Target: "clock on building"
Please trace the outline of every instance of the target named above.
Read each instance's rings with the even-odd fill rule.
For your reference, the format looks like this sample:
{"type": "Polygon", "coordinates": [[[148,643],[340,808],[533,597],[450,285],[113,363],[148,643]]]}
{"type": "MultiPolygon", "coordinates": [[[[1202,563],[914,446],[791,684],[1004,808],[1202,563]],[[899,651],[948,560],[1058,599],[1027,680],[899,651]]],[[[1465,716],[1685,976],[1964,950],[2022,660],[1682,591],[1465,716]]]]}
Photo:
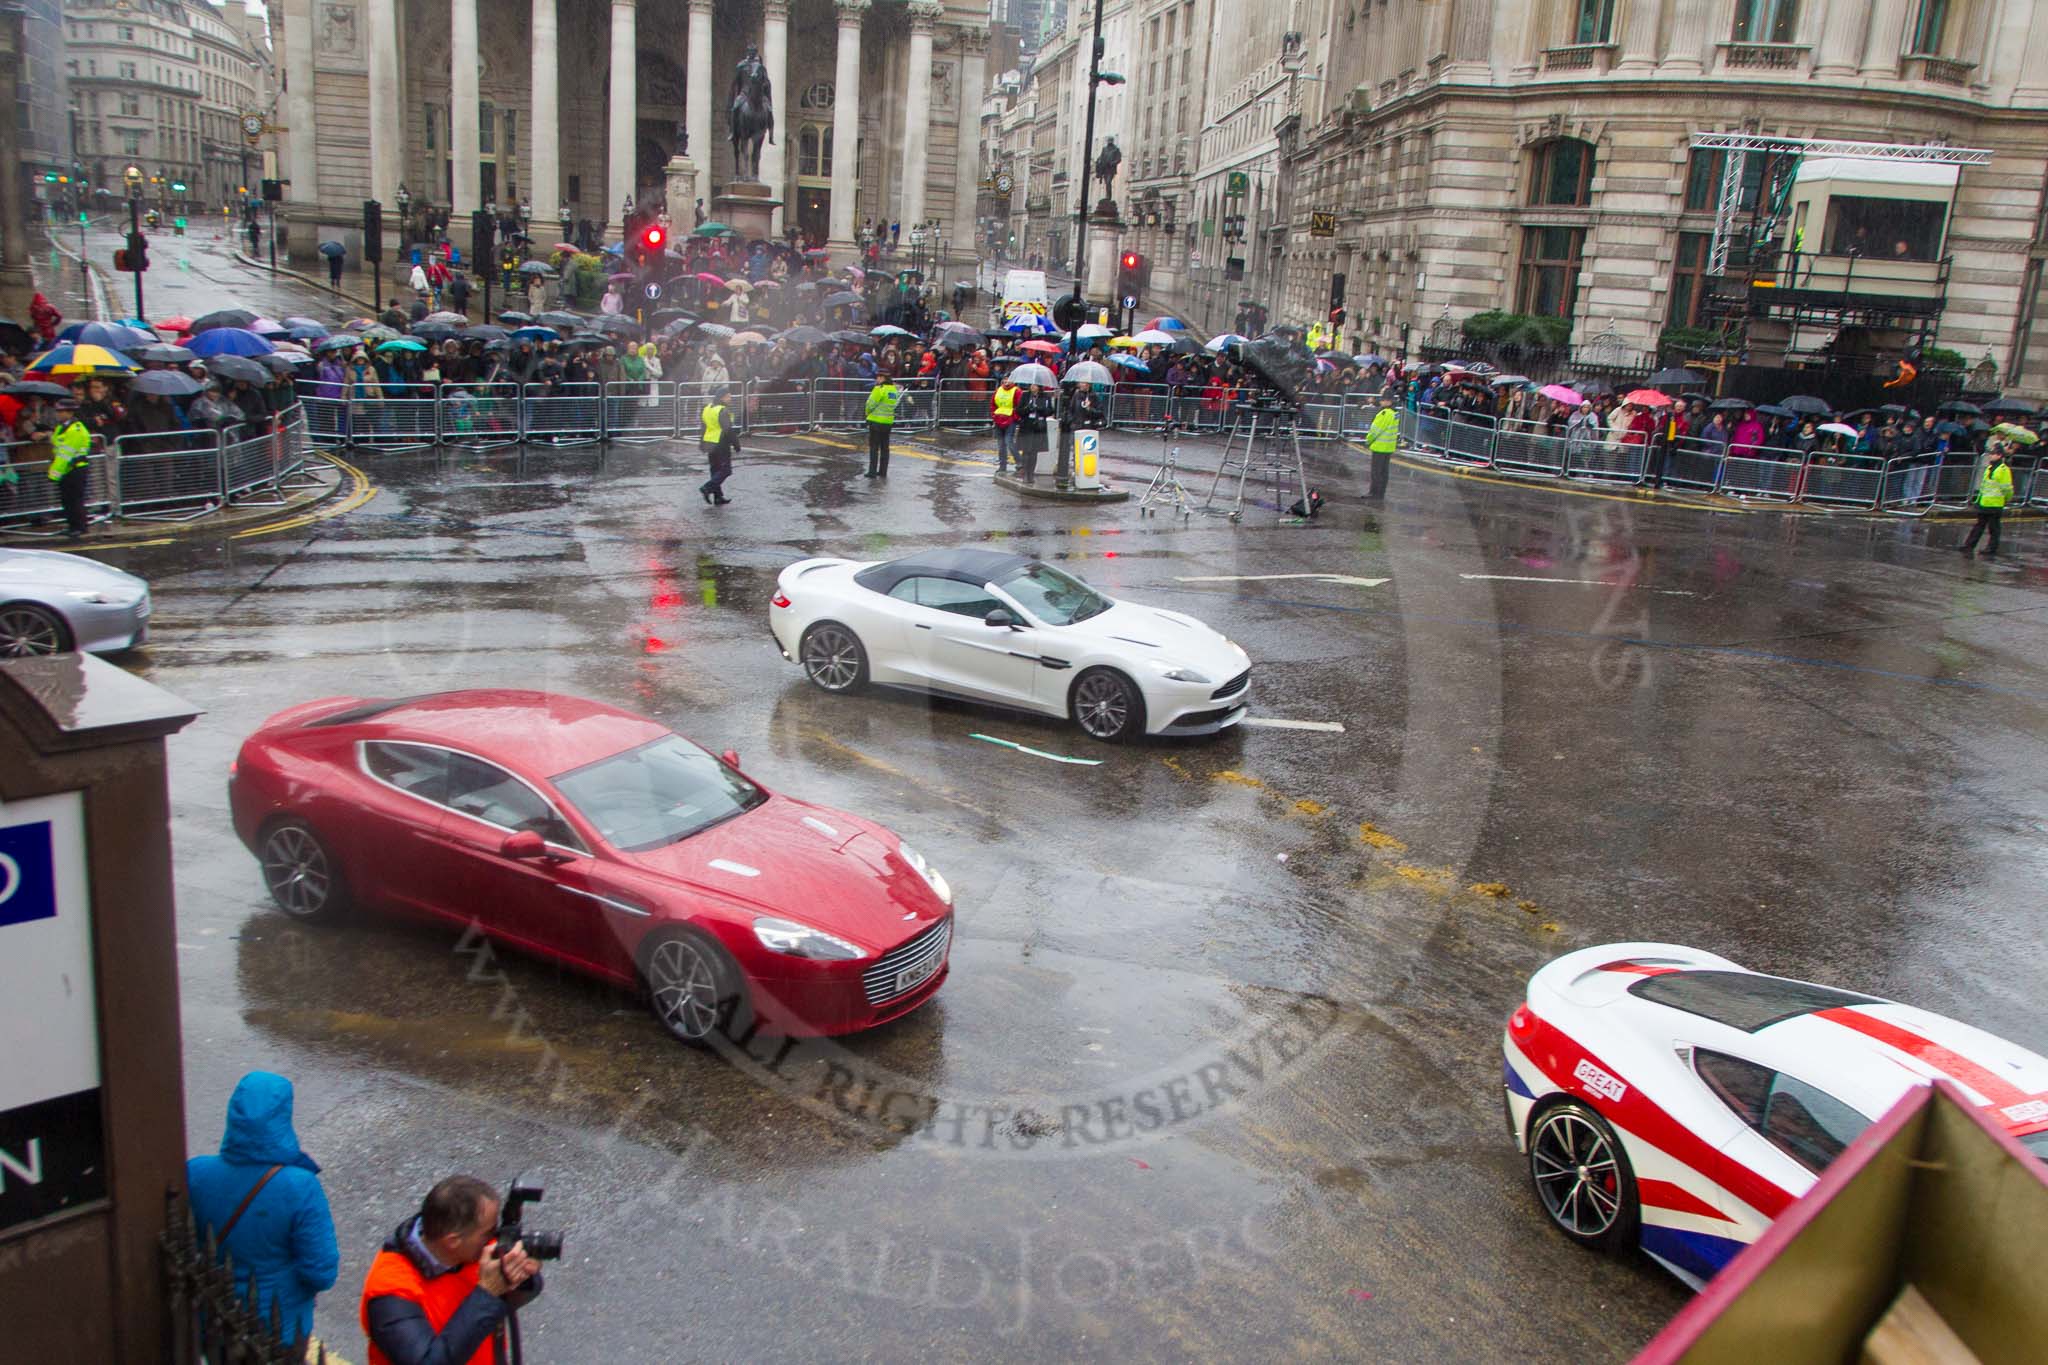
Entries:
{"type": "Polygon", "coordinates": [[[996,175],[994,183],[996,191],[1001,194],[1007,194],[1011,192],[1014,182],[1009,172],[1003,171],[996,175]]]}
{"type": "Polygon", "coordinates": [[[247,137],[251,140],[257,139],[264,133],[266,126],[265,118],[261,113],[251,112],[244,115],[241,120],[241,125],[247,137]]]}

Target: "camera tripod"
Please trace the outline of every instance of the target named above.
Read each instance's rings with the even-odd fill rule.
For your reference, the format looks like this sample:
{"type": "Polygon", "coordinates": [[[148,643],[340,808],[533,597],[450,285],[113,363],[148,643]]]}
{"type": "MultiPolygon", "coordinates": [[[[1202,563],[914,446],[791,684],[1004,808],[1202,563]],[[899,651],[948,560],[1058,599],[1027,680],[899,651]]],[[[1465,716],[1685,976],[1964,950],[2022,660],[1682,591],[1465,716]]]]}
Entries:
{"type": "Polygon", "coordinates": [[[1236,404],[1223,458],[1201,509],[1207,515],[1221,515],[1236,523],[1242,520],[1246,487],[1254,473],[1271,477],[1276,507],[1283,515],[1291,500],[1286,496],[1289,483],[1297,489],[1301,506],[1307,507],[1310,498],[1299,440],[1298,410],[1284,403],[1254,401],[1236,404]],[[1236,475],[1236,494],[1227,508],[1215,505],[1222,482],[1234,471],[1236,475]]]}
{"type": "Polygon", "coordinates": [[[1161,428],[1161,436],[1165,452],[1161,463],[1150,482],[1138,500],[1140,515],[1149,515],[1162,508],[1171,514],[1176,512],[1186,520],[1192,517],[1194,506],[1192,498],[1178,476],[1178,463],[1180,448],[1176,440],[1179,433],[1175,422],[1169,418],[1161,428]]]}

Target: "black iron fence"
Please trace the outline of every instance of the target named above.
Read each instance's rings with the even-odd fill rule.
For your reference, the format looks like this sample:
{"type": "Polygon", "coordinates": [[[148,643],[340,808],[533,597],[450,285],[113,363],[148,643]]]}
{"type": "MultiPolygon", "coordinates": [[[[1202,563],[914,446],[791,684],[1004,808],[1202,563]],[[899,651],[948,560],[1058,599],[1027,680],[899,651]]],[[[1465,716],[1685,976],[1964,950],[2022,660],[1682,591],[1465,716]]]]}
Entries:
{"type": "Polygon", "coordinates": [[[165,1359],[176,1365],[299,1365],[303,1361],[326,1365],[324,1345],[308,1357],[304,1342],[287,1342],[274,1302],[267,1316],[256,1308],[253,1283],[247,1295],[237,1295],[232,1260],[214,1246],[210,1228],[202,1241],[183,1191],[174,1189],[167,1197],[166,1225],[159,1237],[168,1313],[165,1359]]]}

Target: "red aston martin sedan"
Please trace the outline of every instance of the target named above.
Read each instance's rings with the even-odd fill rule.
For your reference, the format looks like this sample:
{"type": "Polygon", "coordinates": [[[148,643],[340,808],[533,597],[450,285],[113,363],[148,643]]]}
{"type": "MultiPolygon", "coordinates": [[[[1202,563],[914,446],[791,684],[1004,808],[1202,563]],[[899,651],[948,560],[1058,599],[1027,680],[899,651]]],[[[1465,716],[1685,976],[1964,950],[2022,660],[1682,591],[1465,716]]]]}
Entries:
{"type": "Polygon", "coordinates": [[[844,1034],[898,1018],[926,1002],[946,979],[953,920],[951,887],[919,854],[874,822],[770,792],[742,774],[731,750],[718,757],[655,722],[597,702],[525,690],[470,690],[388,701],[341,697],[305,703],[274,715],[242,747],[229,781],[236,833],[257,856],[277,907],[296,920],[325,919],[369,903],[478,926],[496,939],[611,981],[645,988],[655,1015],[677,1038],[700,1044],[716,1033],[844,1034]]]}

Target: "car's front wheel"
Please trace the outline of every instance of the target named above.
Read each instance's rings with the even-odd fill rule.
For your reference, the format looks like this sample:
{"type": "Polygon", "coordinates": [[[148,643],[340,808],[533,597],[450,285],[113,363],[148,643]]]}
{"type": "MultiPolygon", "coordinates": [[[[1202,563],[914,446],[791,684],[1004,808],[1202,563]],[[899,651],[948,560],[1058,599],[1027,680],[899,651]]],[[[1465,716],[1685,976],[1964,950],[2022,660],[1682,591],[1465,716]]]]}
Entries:
{"type": "Polygon", "coordinates": [[[70,648],[69,633],[63,620],[49,609],[30,602],[11,602],[0,606],[0,658],[28,657],[58,653],[70,648]]]}
{"type": "Polygon", "coordinates": [[[857,691],[868,679],[868,662],[861,642],[851,629],[837,622],[825,621],[811,626],[804,634],[799,646],[799,660],[810,680],[824,690],[834,693],[857,691]]]}
{"type": "Polygon", "coordinates": [[[1107,742],[1121,742],[1144,732],[1144,702],[1135,685],[1122,674],[1108,668],[1096,668],[1083,673],[1076,681],[1070,695],[1070,709],[1074,720],[1093,738],[1107,742]]]}
{"type": "Polygon", "coordinates": [[[704,935],[688,930],[658,934],[649,939],[640,952],[640,973],[654,1017],[678,1040],[697,1046],[707,1045],[718,1032],[732,1038],[743,1034],[750,1016],[740,970],[725,951],[704,935]]]}
{"type": "Polygon", "coordinates": [[[1613,1128],[1591,1108],[1569,1100],[1544,1109],[1532,1123],[1527,1148],[1532,1183],[1545,1213],[1559,1230],[1581,1245],[1612,1254],[1627,1250],[1636,1244],[1640,1213],[1636,1183],[1628,1159],[1613,1128]]]}
{"type": "Polygon", "coordinates": [[[311,921],[330,919],[345,909],[348,902],[346,885],[331,852],[310,826],[294,818],[270,823],[263,834],[259,855],[266,886],[279,909],[294,920],[311,921]]]}

